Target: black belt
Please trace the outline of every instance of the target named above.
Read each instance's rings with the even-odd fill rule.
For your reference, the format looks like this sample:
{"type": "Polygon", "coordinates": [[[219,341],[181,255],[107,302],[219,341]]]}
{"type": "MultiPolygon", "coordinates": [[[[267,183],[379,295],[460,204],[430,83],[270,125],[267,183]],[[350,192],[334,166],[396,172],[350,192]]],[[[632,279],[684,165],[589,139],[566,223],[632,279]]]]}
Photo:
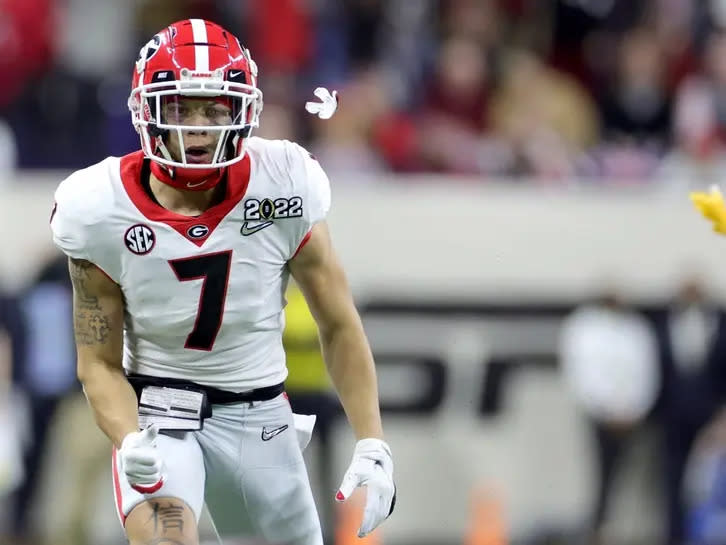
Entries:
{"type": "Polygon", "coordinates": [[[142,389],[146,386],[155,386],[185,389],[205,392],[209,404],[230,404],[244,402],[258,402],[272,399],[284,392],[284,382],[272,386],[259,388],[239,393],[223,390],[209,386],[197,384],[191,381],[180,379],[155,377],[137,374],[130,374],[126,377],[134,389],[138,398],[140,399],[142,389]]]}

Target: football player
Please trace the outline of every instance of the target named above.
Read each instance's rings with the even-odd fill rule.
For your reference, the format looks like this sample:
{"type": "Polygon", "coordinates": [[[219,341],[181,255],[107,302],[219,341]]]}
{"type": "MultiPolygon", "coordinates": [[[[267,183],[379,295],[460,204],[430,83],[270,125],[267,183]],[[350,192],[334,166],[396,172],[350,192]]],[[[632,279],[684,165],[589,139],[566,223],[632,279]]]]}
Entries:
{"type": "Polygon", "coordinates": [[[133,124],[140,136],[141,150],[123,157],[111,157],[67,177],[57,189],[51,223],[54,242],[67,254],[74,291],[74,321],[79,377],[97,422],[115,446],[112,459],[115,495],[119,516],[131,544],[197,544],[197,523],[205,500],[213,516],[220,506],[206,490],[224,488],[239,499],[239,519],[261,539],[272,544],[321,545],[321,531],[301,452],[309,419],[296,419],[283,391],[287,370],[282,345],[284,293],[290,274],[299,285],[319,326],[321,343],[328,369],[357,440],[350,465],[335,498],[344,502],[359,485],[368,489],[359,536],[369,533],[389,516],[396,502],[391,451],[383,439],[374,362],[339,259],[333,249],[325,219],[331,202],[328,178],[314,157],[293,142],[252,137],[263,107],[255,63],[236,37],[219,26],[199,18],[176,22],[158,33],[142,48],[134,70],[129,105],[133,124]]]}

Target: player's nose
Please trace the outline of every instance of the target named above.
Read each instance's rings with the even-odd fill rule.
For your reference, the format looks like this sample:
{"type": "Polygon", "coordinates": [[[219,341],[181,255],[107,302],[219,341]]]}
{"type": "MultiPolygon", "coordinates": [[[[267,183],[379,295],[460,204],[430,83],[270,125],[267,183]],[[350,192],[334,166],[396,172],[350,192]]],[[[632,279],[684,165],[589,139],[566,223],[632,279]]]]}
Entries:
{"type": "Polygon", "coordinates": [[[206,127],[200,126],[199,126],[192,129],[190,129],[184,132],[189,136],[208,136],[209,132],[206,127]]]}
{"type": "Polygon", "coordinates": [[[208,118],[202,112],[193,112],[186,121],[187,125],[193,127],[185,131],[189,136],[198,136],[196,135],[206,136],[208,132],[207,128],[212,124],[208,118]]]}

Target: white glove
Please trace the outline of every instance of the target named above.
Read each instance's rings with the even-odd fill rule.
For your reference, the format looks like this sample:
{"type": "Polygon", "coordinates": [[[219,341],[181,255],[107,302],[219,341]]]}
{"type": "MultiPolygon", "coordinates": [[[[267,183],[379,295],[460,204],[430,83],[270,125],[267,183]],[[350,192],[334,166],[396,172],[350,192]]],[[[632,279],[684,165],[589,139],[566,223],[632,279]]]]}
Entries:
{"type": "Polygon", "coordinates": [[[367,486],[366,500],[362,523],[358,532],[358,537],[363,537],[372,531],[391,515],[395,505],[396,488],[393,479],[393,463],[390,448],[383,440],[368,437],[357,442],[351,463],[345,474],[339,490],[336,495],[336,501],[344,501],[348,499],[355,489],[360,486],[367,486]]]}
{"type": "Polygon", "coordinates": [[[120,460],[120,466],[132,488],[142,493],[147,494],[155,492],[163,486],[163,462],[157,449],[156,440],[158,433],[157,427],[152,425],[142,431],[129,433],[123,440],[119,450],[120,460]]]}
{"type": "Polygon", "coordinates": [[[332,95],[325,87],[317,87],[314,91],[314,95],[319,98],[321,102],[307,101],[304,108],[310,113],[318,116],[321,119],[330,119],[336,111],[338,104],[337,95],[337,91],[333,90],[332,95]]]}

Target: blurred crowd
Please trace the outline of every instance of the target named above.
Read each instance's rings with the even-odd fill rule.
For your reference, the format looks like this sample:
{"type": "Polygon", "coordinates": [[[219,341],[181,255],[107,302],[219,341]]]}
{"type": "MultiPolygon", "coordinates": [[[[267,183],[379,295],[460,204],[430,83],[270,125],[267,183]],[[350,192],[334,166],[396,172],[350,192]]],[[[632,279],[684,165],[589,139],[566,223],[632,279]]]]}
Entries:
{"type": "Polygon", "coordinates": [[[659,439],[652,458],[643,471],[656,467],[655,487],[661,490],[664,517],[663,543],[667,545],[695,544],[712,545],[726,542],[726,488],[726,318],[726,311],[709,296],[707,288],[697,276],[686,278],[672,300],[655,309],[636,309],[623,300],[615,286],[611,286],[591,301],[584,302],[567,315],[561,327],[558,348],[559,365],[566,385],[589,425],[599,474],[592,515],[585,527],[593,544],[618,543],[608,537],[612,511],[613,485],[628,451],[654,428],[659,439]]]}
{"type": "Polygon", "coordinates": [[[75,168],[138,148],[126,108],[132,63],[141,45],[169,22],[191,16],[211,18],[239,35],[259,64],[265,107],[258,136],[290,138],[304,143],[342,183],[386,172],[412,173],[431,172],[486,177],[526,177],[547,183],[574,180],[605,180],[618,184],[697,179],[700,184],[719,179],[726,169],[723,153],[726,137],[726,6],[725,0],[139,0],[132,3],[109,0],[7,0],[2,3],[0,114],[0,164],[31,168],[75,168]],[[322,122],[306,114],[302,106],[319,84],[339,89],[342,104],[333,120],[322,122]]]}

